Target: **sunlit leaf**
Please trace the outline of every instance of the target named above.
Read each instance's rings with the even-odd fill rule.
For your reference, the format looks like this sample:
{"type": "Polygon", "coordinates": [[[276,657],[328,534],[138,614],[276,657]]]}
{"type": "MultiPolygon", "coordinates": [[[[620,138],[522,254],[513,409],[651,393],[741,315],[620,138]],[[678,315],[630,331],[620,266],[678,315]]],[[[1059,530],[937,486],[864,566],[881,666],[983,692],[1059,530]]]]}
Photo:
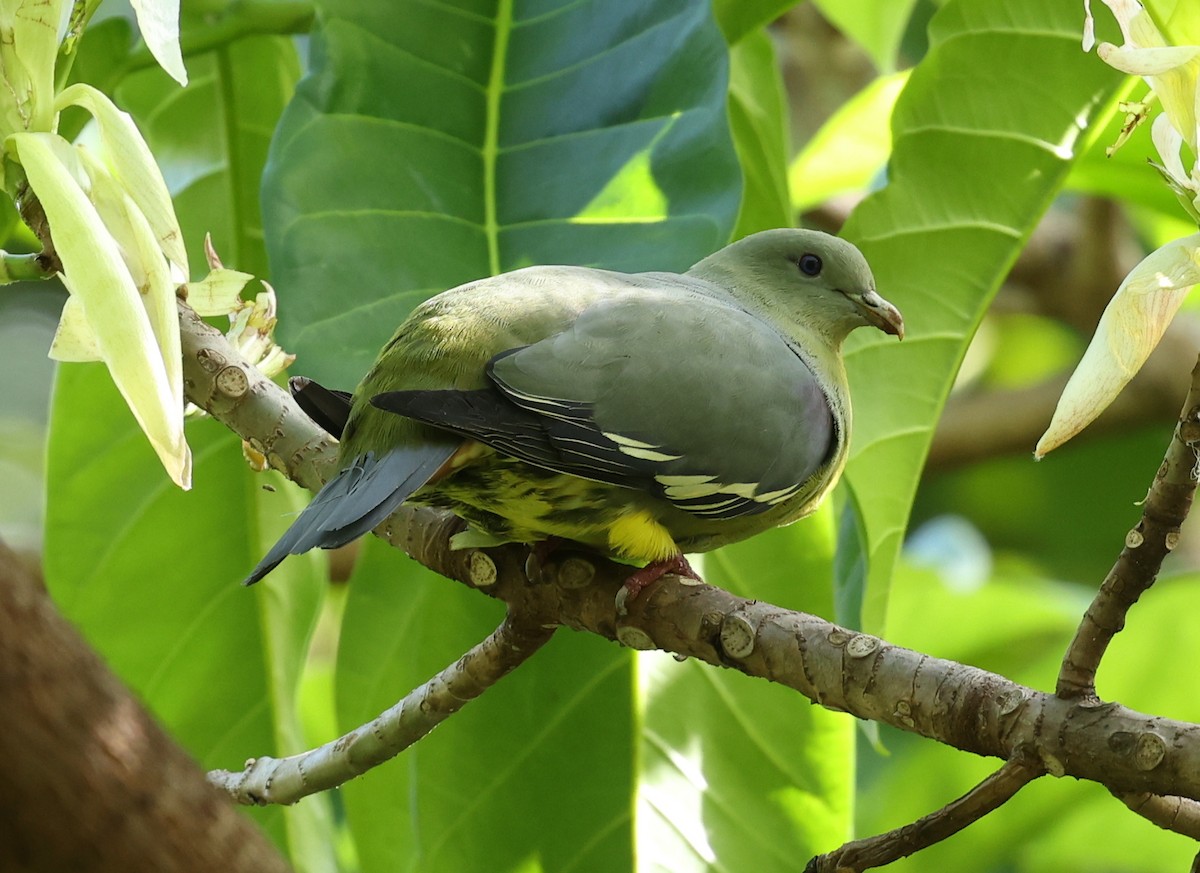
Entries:
{"type": "Polygon", "coordinates": [[[931,24],[931,51],[914,71],[893,113],[894,146],[887,187],[860,204],[843,231],[861,247],[872,265],[882,292],[904,312],[908,335],[901,345],[861,336],[851,337],[846,356],[855,406],[855,431],[847,473],[860,502],[869,544],[869,583],[864,608],[864,626],[878,631],[885,618],[888,582],[934,425],[970,337],[1000,281],[1068,171],[1081,146],[1082,129],[1123,79],[1080,49],[1081,11],[1074,1],[1015,0],[1000,6],[978,0],[946,3],[931,24]]]}
{"type": "Polygon", "coordinates": [[[823,15],[845,34],[855,41],[870,57],[880,73],[892,73],[896,68],[896,55],[916,0],[814,0],[823,15]]]}
{"type": "Polygon", "coordinates": [[[738,238],[769,228],[793,226],[794,221],[787,190],[787,158],[788,148],[786,96],[773,45],[766,33],[761,31],[749,34],[732,47],[729,104],[730,123],[744,176],[743,196],[733,237],[738,238]]]}
{"type": "Polygon", "coordinates": [[[840,107],[806,144],[793,160],[788,171],[792,207],[798,211],[812,208],[839,194],[866,191],[881,176],[891,150],[890,120],[895,102],[908,80],[908,71],[878,78],[840,107]]]}

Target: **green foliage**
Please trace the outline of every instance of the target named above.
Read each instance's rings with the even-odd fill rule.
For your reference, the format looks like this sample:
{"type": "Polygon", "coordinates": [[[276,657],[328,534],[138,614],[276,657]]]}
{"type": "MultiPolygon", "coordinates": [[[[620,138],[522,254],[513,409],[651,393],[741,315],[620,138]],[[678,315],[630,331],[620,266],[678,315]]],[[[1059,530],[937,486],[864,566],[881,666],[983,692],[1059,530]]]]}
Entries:
{"type": "MultiPolygon", "coordinates": [[[[628,868],[632,847],[630,804],[634,763],[631,654],[597,639],[562,631],[531,660],[404,755],[404,761],[377,770],[344,787],[347,817],[364,870],[600,870],[628,868]]],[[[502,619],[502,606],[414,567],[403,555],[377,542],[370,542],[350,584],[337,672],[339,728],[344,731],[370,719],[485,637],[502,619]]]]}
{"type": "Polygon", "coordinates": [[[847,477],[864,515],[869,547],[869,573],[863,620],[867,628],[881,628],[885,621],[887,588],[933,429],[969,340],[986,307],[1035,224],[1062,183],[1084,140],[1082,124],[1106,104],[1122,77],[1079,50],[1079,13],[1073,4],[1023,0],[1002,4],[962,0],[945,5],[932,24],[930,52],[913,72],[892,118],[894,143],[887,186],[860,204],[843,232],[865,252],[886,295],[908,315],[909,336],[901,349],[881,338],[853,338],[846,357],[858,414],[847,477]],[[905,375],[903,386],[880,375],[901,369],[905,375]]]}
{"type": "Polygon", "coordinates": [[[739,199],[738,175],[724,114],[727,85],[726,48],[705,4],[662,1],[631,4],[539,4],[515,6],[508,0],[467,13],[417,2],[383,5],[365,0],[342,0],[329,4],[314,40],[313,74],[301,84],[278,129],[263,189],[274,278],[290,295],[280,337],[317,380],[350,388],[365,371],[394,328],[419,300],[466,281],[536,263],[580,263],[628,270],[685,268],[728,240],[739,199]]]}
{"type": "Polygon", "coordinates": [[[912,12],[918,0],[815,0],[825,17],[841,31],[856,41],[871,58],[878,70],[885,75],[896,70],[897,54],[912,12]]]}

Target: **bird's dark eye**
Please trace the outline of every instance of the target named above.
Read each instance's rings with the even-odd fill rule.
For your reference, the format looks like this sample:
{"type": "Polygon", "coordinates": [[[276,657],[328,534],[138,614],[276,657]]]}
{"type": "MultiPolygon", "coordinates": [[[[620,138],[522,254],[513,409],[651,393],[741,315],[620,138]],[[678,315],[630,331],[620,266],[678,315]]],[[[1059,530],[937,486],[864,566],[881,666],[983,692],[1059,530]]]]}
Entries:
{"type": "Polygon", "coordinates": [[[821,272],[823,265],[821,258],[813,254],[809,253],[801,256],[797,262],[798,267],[803,274],[810,277],[815,277],[821,272]]]}

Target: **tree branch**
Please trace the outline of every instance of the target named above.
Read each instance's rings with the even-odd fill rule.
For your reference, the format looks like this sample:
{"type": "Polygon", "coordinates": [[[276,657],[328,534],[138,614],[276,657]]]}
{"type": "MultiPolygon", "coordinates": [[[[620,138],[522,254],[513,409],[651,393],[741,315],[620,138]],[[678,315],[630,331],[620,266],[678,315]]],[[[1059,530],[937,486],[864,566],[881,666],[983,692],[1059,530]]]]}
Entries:
{"type": "Polygon", "coordinates": [[[1132,811],[1160,827],[1189,837],[1194,840],[1200,840],[1200,803],[1194,800],[1180,797],[1155,795],[1143,792],[1136,793],[1114,793],[1114,795],[1132,811]]]}
{"type": "Polygon", "coordinates": [[[1125,545],[1086,613],[1064,657],[1057,684],[1057,694],[1064,698],[1094,698],[1096,671],[1110,641],[1123,628],[1127,611],[1155,581],[1163,560],[1177,545],[1181,527],[1190,509],[1196,487],[1198,457],[1196,444],[1200,441],[1200,360],[1192,370],[1192,383],[1163,462],[1156,474],[1143,505],[1142,518],[1127,536],[1125,545]]]}
{"type": "MultiPolygon", "coordinates": [[[[556,628],[519,624],[509,617],[489,636],[462,657],[366,725],[311,751],[281,759],[263,756],[249,761],[242,772],[210,771],[207,778],[241,804],[291,804],[310,794],[336,787],[399,754],[517,667],[548,641],[556,628]]],[[[487,573],[486,562],[477,560],[476,572],[487,573]]]]}
{"type": "Polygon", "coordinates": [[[1035,764],[1012,760],[1008,762],[965,795],[917,821],[887,833],[847,843],[833,852],[813,858],[806,867],[806,873],[854,873],[888,864],[948,838],[1001,806],[1032,780],[1044,774],[1044,770],[1035,764]]]}

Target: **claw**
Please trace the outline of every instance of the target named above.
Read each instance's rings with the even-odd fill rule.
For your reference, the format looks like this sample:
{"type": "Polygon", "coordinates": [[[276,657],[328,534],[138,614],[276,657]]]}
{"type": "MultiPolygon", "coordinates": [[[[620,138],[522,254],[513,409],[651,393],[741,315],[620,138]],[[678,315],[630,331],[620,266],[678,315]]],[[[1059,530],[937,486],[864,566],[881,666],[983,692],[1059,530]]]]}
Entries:
{"type": "Polygon", "coordinates": [[[560,548],[564,542],[560,537],[551,537],[545,540],[530,544],[530,551],[525,564],[525,572],[530,581],[540,584],[550,581],[546,573],[546,567],[552,554],[560,548]]]}
{"type": "Polygon", "coordinates": [[[631,574],[616,595],[617,614],[624,615],[627,611],[627,604],[636,598],[642,591],[665,575],[673,574],[687,577],[702,582],[701,577],[690,565],[685,556],[681,553],[672,557],[651,563],[631,574]]]}

